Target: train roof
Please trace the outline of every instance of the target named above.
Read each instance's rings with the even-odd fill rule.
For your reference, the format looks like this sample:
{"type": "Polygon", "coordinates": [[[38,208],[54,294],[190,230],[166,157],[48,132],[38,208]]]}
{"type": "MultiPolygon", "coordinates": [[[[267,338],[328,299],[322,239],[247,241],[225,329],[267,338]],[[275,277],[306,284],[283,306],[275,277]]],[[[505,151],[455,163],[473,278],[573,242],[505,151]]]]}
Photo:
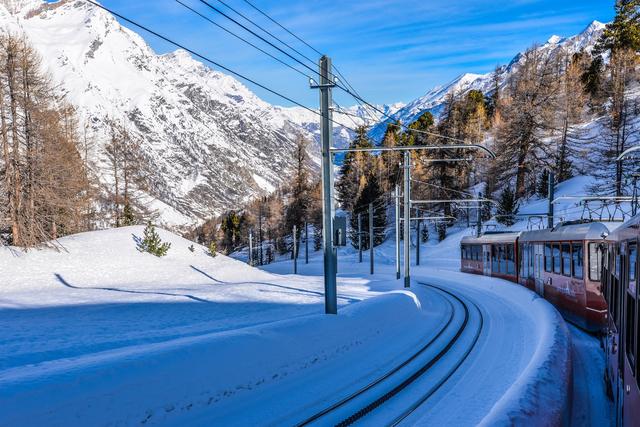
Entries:
{"type": "Polygon", "coordinates": [[[520,242],[535,241],[568,241],[591,240],[600,240],[609,234],[609,228],[601,222],[583,222],[577,221],[575,222],[561,223],[550,229],[539,230],[523,232],[520,238],[520,242]]]}
{"type": "Polygon", "coordinates": [[[610,233],[607,239],[610,240],[624,240],[634,238],[639,236],[640,222],[640,213],[622,224],[610,233]]]}
{"type": "Polygon", "coordinates": [[[461,244],[478,244],[501,243],[511,243],[515,242],[517,238],[521,235],[521,232],[487,232],[479,237],[471,236],[466,236],[462,238],[461,244]]]}

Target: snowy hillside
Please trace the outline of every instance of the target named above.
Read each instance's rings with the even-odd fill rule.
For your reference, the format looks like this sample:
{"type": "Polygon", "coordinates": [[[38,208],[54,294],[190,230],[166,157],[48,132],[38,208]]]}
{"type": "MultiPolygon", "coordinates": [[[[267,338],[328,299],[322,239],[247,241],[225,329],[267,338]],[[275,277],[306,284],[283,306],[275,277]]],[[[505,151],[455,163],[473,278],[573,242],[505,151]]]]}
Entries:
{"type": "MultiPolygon", "coordinates": [[[[340,258],[339,316],[323,316],[324,291],[321,270],[322,258],[319,250],[301,270],[310,276],[283,275],[263,272],[221,255],[211,258],[203,248],[173,234],[159,229],[161,239],[172,243],[167,257],[161,258],[135,250],[135,239],[143,234],[140,226],[69,235],[57,241],[59,252],[49,248],[26,252],[9,247],[0,247],[0,268],[4,279],[0,291],[0,321],[12,324],[0,332],[0,406],[13,410],[0,412],[0,425],[224,425],[291,424],[364,385],[431,339],[452,314],[441,292],[415,284],[407,291],[395,277],[392,264],[381,263],[378,274],[369,277],[367,263],[357,264],[354,254],[340,258]]],[[[564,327],[558,314],[548,304],[521,287],[455,272],[457,250],[446,251],[451,260],[444,263],[429,258],[429,265],[453,265],[452,270],[420,269],[413,272],[425,283],[440,283],[481,303],[486,313],[500,313],[488,321],[509,324],[513,344],[508,352],[494,352],[504,344],[503,328],[490,328],[483,336],[486,343],[470,356],[469,365],[443,387],[423,413],[437,425],[447,422],[460,399],[474,404],[456,411],[456,424],[475,424],[540,405],[525,398],[541,381],[555,400],[564,374],[543,369],[544,361],[567,352],[548,343],[547,331],[564,327]]],[[[270,265],[290,272],[290,262],[270,265]]],[[[442,375],[447,365],[434,367],[432,375],[442,375]]],[[[459,312],[452,323],[463,322],[459,312]]],[[[407,402],[416,395],[407,392],[407,402]]]]}
{"type": "MultiPolygon", "coordinates": [[[[310,148],[312,160],[318,162],[319,116],[300,108],[284,108],[265,103],[234,78],[211,69],[181,50],[158,56],[137,33],[121,26],[110,14],[83,1],[69,0],[48,3],[43,0],[2,0],[0,4],[0,27],[3,32],[25,33],[43,60],[43,66],[49,70],[69,101],[78,108],[81,129],[86,128],[87,136],[98,141],[91,155],[98,163],[103,181],[108,180],[102,148],[107,141],[107,119],[121,120],[133,135],[142,141],[155,208],[159,208],[165,223],[184,224],[219,213],[265,191],[271,191],[284,181],[293,163],[292,154],[297,135],[301,134],[316,144],[310,148]]],[[[344,144],[351,136],[345,128],[335,128],[336,145],[344,144]]],[[[335,113],[336,120],[352,127],[365,121],[335,113]]],[[[350,109],[358,117],[358,110],[350,109]]]]}
{"type": "MultiPolygon", "coordinates": [[[[451,93],[456,94],[463,94],[471,90],[479,90],[486,94],[494,90],[495,73],[498,72],[498,80],[502,85],[518,66],[521,59],[521,52],[506,66],[501,67],[494,72],[483,74],[475,74],[467,73],[458,77],[446,85],[433,88],[423,96],[409,103],[390,116],[395,120],[399,120],[406,124],[414,121],[425,112],[429,111],[437,117],[441,112],[446,96],[451,93]]],[[[548,55],[557,54],[561,49],[569,53],[574,53],[582,50],[591,51],[606,25],[602,23],[594,21],[579,34],[572,37],[564,38],[554,35],[544,44],[537,48],[548,55]]],[[[376,140],[380,140],[383,136],[387,125],[392,119],[387,119],[372,128],[370,135],[376,140]]]]}

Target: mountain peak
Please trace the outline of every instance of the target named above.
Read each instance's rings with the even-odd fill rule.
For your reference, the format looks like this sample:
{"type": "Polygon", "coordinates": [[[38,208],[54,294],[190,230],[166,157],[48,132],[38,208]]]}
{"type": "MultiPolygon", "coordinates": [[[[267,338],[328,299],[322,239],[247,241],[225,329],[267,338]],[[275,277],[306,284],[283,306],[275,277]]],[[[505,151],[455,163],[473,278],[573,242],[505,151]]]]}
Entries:
{"type": "Polygon", "coordinates": [[[557,35],[553,35],[547,40],[547,44],[559,44],[562,40],[563,42],[563,38],[557,35]]]}

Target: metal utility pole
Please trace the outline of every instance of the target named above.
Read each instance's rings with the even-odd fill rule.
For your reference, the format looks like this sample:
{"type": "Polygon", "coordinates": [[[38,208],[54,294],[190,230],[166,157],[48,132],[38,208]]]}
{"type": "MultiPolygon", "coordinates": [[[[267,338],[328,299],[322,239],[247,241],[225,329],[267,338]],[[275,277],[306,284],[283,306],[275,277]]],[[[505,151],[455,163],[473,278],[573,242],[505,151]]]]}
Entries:
{"type": "Polygon", "coordinates": [[[249,265],[253,266],[254,265],[253,260],[253,232],[251,228],[249,231],[249,265]]]}
{"type": "Polygon", "coordinates": [[[554,198],[555,181],[555,177],[554,173],[550,171],[548,181],[548,228],[553,228],[554,224],[554,206],[553,202],[554,198]]]}
{"type": "Polygon", "coordinates": [[[308,226],[308,222],[305,221],[305,264],[308,264],[309,262],[309,243],[308,226]]]}
{"type": "Polygon", "coordinates": [[[294,274],[297,274],[297,227],[295,224],[293,227],[293,256],[294,274]]]}
{"type": "MultiPolygon", "coordinates": [[[[476,233],[476,237],[480,237],[482,230],[482,202],[477,202],[477,216],[476,233]]],[[[478,199],[480,200],[482,199],[482,195],[481,191],[478,195],[478,199]]]]}
{"type": "Polygon", "coordinates": [[[359,259],[359,263],[362,263],[363,254],[362,247],[362,212],[358,213],[358,245],[359,259]]]}
{"type": "Polygon", "coordinates": [[[400,269],[400,196],[399,185],[396,184],[395,189],[395,244],[396,276],[396,280],[399,280],[401,276],[400,269]]]}
{"type": "Polygon", "coordinates": [[[410,288],[410,255],[409,251],[410,249],[409,245],[410,241],[410,153],[407,151],[404,152],[404,231],[404,284],[405,288],[410,288]]]}
{"type": "Polygon", "coordinates": [[[369,203],[369,238],[370,260],[370,274],[374,275],[374,220],[373,203],[369,203]]]}
{"type": "Polygon", "coordinates": [[[259,265],[262,266],[263,264],[263,241],[262,220],[263,202],[263,198],[260,199],[259,212],[259,228],[258,232],[259,236],[258,235],[259,243],[259,265]]]}
{"type": "Polygon", "coordinates": [[[325,310],[326,314],[337,314],[337,292],[336,285],[337,263],[337,252],[333,242],[334,205],[333,200],[333,161],[331,149],[332,145],[332,89],[336,84],[330,79],[331,69],[331,59],[325,55],[319,61],[319,67],[320,81],[318,85],[311,85],[311,87],[319,89],[320,97],[322,161],[321,169],[322,181],[323,213],[323,241],[324,263],[325,310]]]}
{"type": "Polygon", "coordinates": [[[416,237],[417,235],[416,244],[416,266],[420,266],[420,235],[421,229],[420,231],[422,219],[418,219],[416,222],[416,237]]]}

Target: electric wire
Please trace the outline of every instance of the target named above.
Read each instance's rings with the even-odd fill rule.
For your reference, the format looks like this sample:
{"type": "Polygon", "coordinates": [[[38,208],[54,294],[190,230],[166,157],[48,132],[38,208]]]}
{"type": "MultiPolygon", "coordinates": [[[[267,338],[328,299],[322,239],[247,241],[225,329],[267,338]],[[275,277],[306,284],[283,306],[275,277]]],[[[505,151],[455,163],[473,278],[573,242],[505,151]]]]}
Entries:
{"type": "Polygon", "coordinates": [[[249,45],[254,48],[285,66],[300,74],[308,79],[310,79],[309,75],[296,68],[290,64],[273,55],[260,47],[254,44],[248,40],[235,33],[223,26],[219,24],[203,14],[179,0],[173,0],[185,8],[196,14],[213,25],[221,29],[227,33],[249,45]]]}
{"type": "MultiPolygon", "coordinates": [[[[317,71],[266,39],[236,20],[223,12],[205,0],[199,0],[199,1],[226,18],[284,54],[312,72],[322,78],[322,75],[317,71]]],[[[249,22],[305,59],[307,59],[310,63],[315,64],[312,60],[267,30],[266,30],[249,18],[226,3],[222,0],[216,0],[249,22]]],[[[349,85],[351,89],[345,87],[334,81],[335,86],[348,94],[358,101],[387,118],[395,121],[397,119],[367,101],[356,92],[353,86],[349,85]]],[[[404,128],[408,132],[418,133],[432,136],[460,143],[467,144],[468,141],[432,132],[410,128],[406,125],[399,123],[400,127],[404,128]]],[[[263,11],[262,14],[267,15],[263,11]]],[[[274,21],[273,18],[269,18],[274,21]]]]}
{"type": "MultiPolygon", "coordinates": [[[[205,0],[198,0],[207,6],[211,9],[216,12],[259,39],[268,44],[275,49],[279,51],[290,58],[320,77],[322,77],[319,71],[312,68],[281,48],[257,33],[227,14],[222,11],[205,0]]],[[[225,5],[227,5],[220,0],[217,0],[225,5]]]]}
{"type": "Polygon", "coordinates": [[[316,53],[321,56],[325,55],[312,46],[304,40],[285,27],[265,12],[256,6],[248,0],[242,0],[247,4],[254,9],[271,21],[277,25],[282,29],[314,51],[316,53]]]}
{"type": "MultiPolygon", "coordinates": [[[[324,57],[324,54],[300,37],[294,33],[264,11],[248,0],[242,0],[247,4],[262,15],[299,41],[319,55],[324,57]]],[[[332,64],[332,67],[341,80],[356,94],[360,95],[335,65],[332,64]]],[[[372,122],[377,122],[378,120],[370,114],[368,108],[363,105],[360,100],[356,100],[362,107],[366,114],[373,118],[372,122]]],[[[281,40],[279,41],[298,53],[300,55],[304,57],[301,53],[285,43],[281,40]]],[[[269,33],[273,37],[273,35],[269,33]]]]}
{"type": "MultiPolygon", "coordinates": [[[[274,34],[258,24],[248,17],[222,0],[216,0],[220,3],[257,28],[291,50],[314,65],[316,65],[316,62],[278,37],[274,35],[274,34]]],[[[266,14],[261,12],[262,14],[266,16],[271,20],[266,14]]]]}
{"type": "MultiPolygon", "coordinates": [[[[83,0],[93,5],[152,35],[193,55],[198,58],[215,66],[229,73],[262,89],[312,113],[322,117],[320,112],[304,105],[288,96],[266,86],[249,77],[222,64],[184,45],[173,40],[168,37],[157,32],[144,25],[137,22],[123,15],[92,0],[83,0]]],[[[341,123],[329,118],[330,121],[340,126],[355,132],[357,131],[341,123]]]]}

